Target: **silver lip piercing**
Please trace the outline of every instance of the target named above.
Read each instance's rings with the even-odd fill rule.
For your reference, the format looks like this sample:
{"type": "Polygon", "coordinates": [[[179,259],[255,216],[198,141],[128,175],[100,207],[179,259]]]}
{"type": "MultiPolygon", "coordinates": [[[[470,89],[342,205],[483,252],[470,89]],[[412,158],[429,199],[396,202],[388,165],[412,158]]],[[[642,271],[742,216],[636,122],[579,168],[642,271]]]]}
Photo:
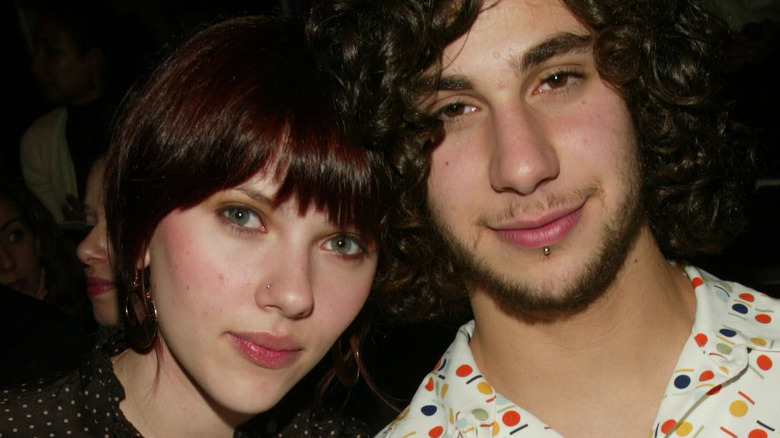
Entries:
{"type": "Polygon", "coordinates": [[[266,289],[270,289],[271,288],[271,284],[269,283],[267,284],[266,285],[266,289]]]}
{"type": "Polygon", "coordinates": [[[543,249],[543,253],[545,256],[549,256],[551,251],[549,247],[544,247],[543,249]]]}

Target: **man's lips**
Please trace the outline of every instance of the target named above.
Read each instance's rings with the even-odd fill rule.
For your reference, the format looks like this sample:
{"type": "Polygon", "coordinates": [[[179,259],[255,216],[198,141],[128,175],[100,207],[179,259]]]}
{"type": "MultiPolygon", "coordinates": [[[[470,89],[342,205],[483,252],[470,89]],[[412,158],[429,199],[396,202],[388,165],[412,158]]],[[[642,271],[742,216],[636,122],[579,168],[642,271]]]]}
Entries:
{"type": "Polygon", "coordinates": [[[116,285],[112,282],[107,281],[96,277],[87,277],[87,295],[91,298],[101,295],[105,293],[116,289],[116,285]]]}
{"type": "Polygon", "coordinates": [[[499,238],[513,245],[523,248],[535,248],[548,247],[557,243],[565,238],[580,219],[582,211],[582,204],[576,208],[553,213],[537,219],[529,220],[520,220],[493,227],[499,238]]]}
{"type": "Polygon", "coordinates": [[[297,359],[300,354],[302,347],[289,337],[285,336],[279,336],[268,333],[230,333],[229,336],[233,344],[242,355],[254,364],[267,369],[279,369],[290,365],[297,359]]]}

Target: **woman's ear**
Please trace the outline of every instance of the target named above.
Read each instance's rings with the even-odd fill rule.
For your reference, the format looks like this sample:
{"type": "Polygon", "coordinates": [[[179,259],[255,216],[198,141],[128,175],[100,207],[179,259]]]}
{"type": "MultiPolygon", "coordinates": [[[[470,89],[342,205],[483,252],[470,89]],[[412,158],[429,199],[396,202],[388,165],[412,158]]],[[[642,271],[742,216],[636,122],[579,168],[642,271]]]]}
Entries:
{"type": "Polygon", "coordinates": [[[150,255],[150,250],[151,249],[147,248],[144,253],[144,254],[143,258],[139,260],[136,266],[136,269],[140,271],[146,268],[150,265],[151,256],[150,255]]]}

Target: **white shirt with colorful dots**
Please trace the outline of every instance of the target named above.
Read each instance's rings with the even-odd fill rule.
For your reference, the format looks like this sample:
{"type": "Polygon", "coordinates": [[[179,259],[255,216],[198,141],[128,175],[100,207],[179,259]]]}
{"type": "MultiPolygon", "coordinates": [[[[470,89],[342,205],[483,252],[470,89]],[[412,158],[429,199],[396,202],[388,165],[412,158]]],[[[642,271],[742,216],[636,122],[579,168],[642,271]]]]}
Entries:
{"type": "MultiPolygon", "coordinates": [[[[682,437],[765,438],[780,437],[780,301],[736,283],[722,281],[707,273],[691,266],[683,266],[693,284],[697,301],[696,317],[691,336],[686,342],[660,406],[650,437],[682,437]]],[[[437,438],[486,438],[561,437],[561,435],[529,413],[495,392],[479,371],[468,345],[475,326],[473,321],[461,327],[454,341],[431,373],[423,381],[409,406],[377,436],[387,438],[426,437],[437,438]]]]}

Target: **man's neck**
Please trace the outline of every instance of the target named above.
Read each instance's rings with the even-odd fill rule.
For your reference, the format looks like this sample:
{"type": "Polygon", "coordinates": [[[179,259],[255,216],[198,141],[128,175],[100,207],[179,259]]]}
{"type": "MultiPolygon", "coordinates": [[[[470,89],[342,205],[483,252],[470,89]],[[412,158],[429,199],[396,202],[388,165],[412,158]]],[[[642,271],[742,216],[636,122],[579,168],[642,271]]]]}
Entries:
{"type": "Polygon", "coordinates": [[[614,425],[616,409],[625,411],[617,415],[649,429],[682,347],[691,332],[695,314],[695,297],[689,280],[664,259],[648,230],[640,235],[615,279],[602,296],[586,308],[550,319],[521,319],[501,311],[487,294],[477,292],[471,297],[476,323],[470,346],[480,370],[496,391],[531,412],[566,436],[598,436],[597,428],[583,428],[587,423],[599,421],[595,413],[599,411],[612,417],[606,424],[614,425]],[[568,429],[577,423],[581,424],[576,433],[568,429]],[[612,408],[605,406],[605,399],[614,404],[612,408]]]}

